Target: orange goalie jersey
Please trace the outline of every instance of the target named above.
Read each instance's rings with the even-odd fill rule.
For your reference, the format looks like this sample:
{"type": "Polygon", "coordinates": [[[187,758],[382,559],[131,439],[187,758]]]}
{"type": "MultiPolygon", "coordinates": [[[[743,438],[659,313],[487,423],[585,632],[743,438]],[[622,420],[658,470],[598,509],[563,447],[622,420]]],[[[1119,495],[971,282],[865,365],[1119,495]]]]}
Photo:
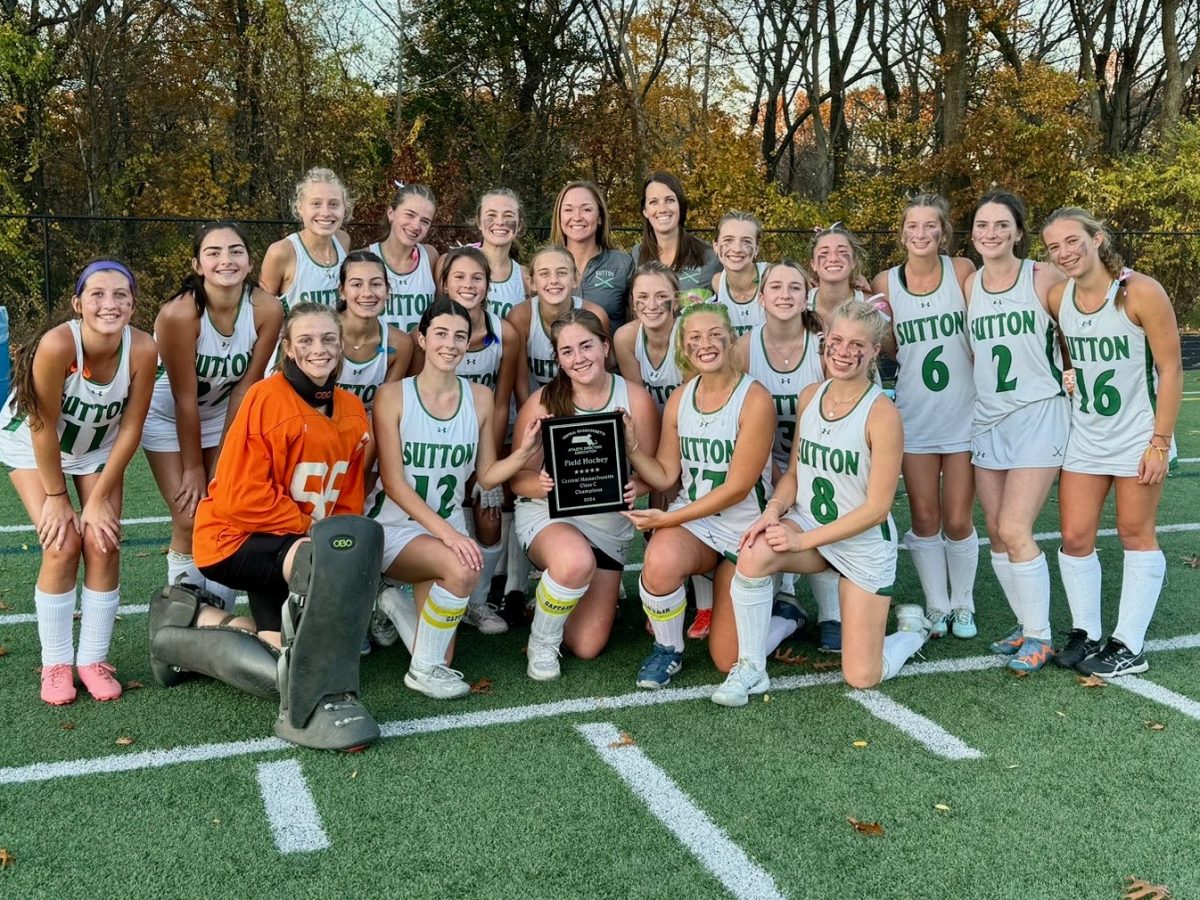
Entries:
{"type": "Polygon", "coordinates": [[[331,418],[304,402],[279,373],[251,386],[225,436],[215,474],[206,496],[196,509],[192,552],[197,566],[208,566],[230,557],[252,533],[305,534],[314,520],[337,514],[362,514],[364,499],[363,455],[369,441],[368,420],[362,403],[350,392],[335,388],[331,418]]]}

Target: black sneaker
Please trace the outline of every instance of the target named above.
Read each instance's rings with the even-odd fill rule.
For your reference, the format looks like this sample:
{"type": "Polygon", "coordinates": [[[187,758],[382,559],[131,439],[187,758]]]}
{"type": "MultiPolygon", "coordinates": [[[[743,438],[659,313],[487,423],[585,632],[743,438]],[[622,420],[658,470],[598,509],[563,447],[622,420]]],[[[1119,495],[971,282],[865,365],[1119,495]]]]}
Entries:
{"type": "Polygon", "coordinates": [[[1120,641],[1114,638],[1110,638],[1102,651],[1096,655],[1082,661],[1076,666],[1076,670],[1086,675],[1095,675],[1107,679],[1145,672],[1149,668],[1143,652],[1134,653],[1120,641]]]}
{"type": "Polygon", "coordinates": [[[1081,629],[1071,629],[1063,648],[1053,657],[1053,664],[1065,668],[1075,668],[1078,664],[1100,652],[1104,648],[1100,641],[1089,639],[1085,630],[1081,629]]]}

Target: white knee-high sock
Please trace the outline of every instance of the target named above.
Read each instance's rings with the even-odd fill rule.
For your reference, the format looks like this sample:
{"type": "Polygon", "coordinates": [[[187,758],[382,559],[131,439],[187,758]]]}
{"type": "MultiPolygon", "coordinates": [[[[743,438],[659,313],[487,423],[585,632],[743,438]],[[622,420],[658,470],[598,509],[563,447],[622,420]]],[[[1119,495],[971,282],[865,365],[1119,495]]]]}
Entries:
{"type": "Polygon", "coordinates": [[[1022,612],[1023,633],[1025,637],[1049,641],[1051,637],[1049,618],[1050,594],[1049,570],[1045,553],[1040,553],[1035,559],[1024,562],[1010,564],[1018,605],[1022,612]]]}
{"type": "Polygon", "coordinates": [[[51,594],[35,587],[35,605],[43,666],[74,663],[73,621],[76,598],[75,589],[59,594],[51,594]]]}
{"type": "Polygon", "coordinates": [[[947,558],[945,543],[941,534],[923,537],[909,530],[903,537],[904,546],[909,549],[925,598],[925,608],[936,615],[947,615],[950,611],[950,599],[948,589],[947,558]]]}
{"type": "Polygon", "coordinates": [[[168,584],[175,584],[180,575],[184,575],[184,580],[193,585],[203,587],[205,580],[196,566],[192,555],[178,552],[174,550],[168,549],[167,558],[167,564],[168,584]]]}
{"type": "Polygon", "coordinates": [[[538,583],[535,594],[536,605],[531,630],[531,638],[556,647],[561,644],[567,618],[591,585],[569,588],[556,582],[549,573],[544,571],[538,583]]]}
{"type": "Polygon", "coordinates": [[[1155,610],[1164,579],[1166,568],[1165,556],[1161,550],[1147,551],[1128,551],[1124,552],[1123,577],[1118,622],[1112,636],[1123,643],[1134,653],[1141,652],[1148,626],[1155,610]]]}
{"type": "Polygon", "coordinates": [[[1102,569],[1096,550],[1081,558],[1067,555],[1059,548],[1058,559],[1061,577],[1072,618],[1072,628],[1086,631],[1089,639],[1094,641],[1099,639],[1102,633],[1101,610],[1102,569]]]}
{"type": "Polygon", "coordinates": [[[965,538],[957,541],[944,536],[944,540],[950,595],[950,605],[953,610],[963,608],[974,612],[973,588],[977,574],[979,555],[979,545],[977,533],[973,531],[965,538]]]}
{"type": "Polygon", "coordinates": [[[389,585],[388,589],[395,592],[396,602],[390,617],[402,642],[409,652],[411,656],[415,648],[415,642],[418,625],[418,618],[412,586],[408,584],[400,584],[388,579],[384,579],[389,585]]]}
{"type": "Polygon", "coordinates": [[[818,622],[831,621],[841,622],[839,591],[840,574],[831,569],[806,576],[817,606],[818,614],[818,622]]]}
{"type": "Polygon", "coordinates": [[[711,610],[713,606],[713,581],[711,575],[692,575],[691,580],[697,610],[711,610]]]}
{"type": "Polygon", "coordinates": [[[95,591],[85,586],[81,590],[81,624],[76,664],[82,666],[107,660],[107,657],[120,598],[119,586],[110,591],[95,591]]]}
{"type": "Polygon", "coordinates": [[[649,592],[639,578],[639,591],[644,611],[649,618],[654,632],[655,641],[662,646],[680,652],[684,651],[684,614],[686,606],[685,590],[683,585],[667,595],[655,595],[649,592]]]}
{"type": "Polygon", "coordinates": [[[1007,553],[991,551],[990,555],[992,569],[1001,587],[1002,592],[1014,615],[1018,624],[1022,624],[1023,611],[1018,601],[1014,577],[1012,571],[1012,565],[1009,560],[1007,553]]]}
{"type": "Polygon", "coordinates": [[[450,644],[467,605],[467,598],[454,595],[435,582],[426,598],[421,614],[412,655],[412,667],[425,673],[436,665],[445,665],[450,644]]]}
{"type": "Polygon", "coordinates": [[[481,547],[483,563],[478,582],[469,599],[470,605],[486,605],[490,590],[491,581],[498,563],[503,554],[502,544],[498,543],[489,547],[481,547]]]}
{"type": "Polygon", "coordinates": [[[795,574],[784,572],[778,576],[780,580],[777,593],[790,596],[795,597],[796,593],[795,574]]]}
{"type": "Polygon", "coordinates": [[[765,649],[765,654],[770,655],[779,647],[781,643],[796,632],[798,628],[798,622],[789,618],[772,614],[769,621],[765,649]]]}
{"type": "Polygon", "coordinates": [[[768,637],[774,593],[773,579],[769,576],[754,578],[735,573],[731,587],[731,596],[738,638],[739,658],[746,659],[760,669],[765,669],[768,637]]]}
{"type": "Polygon", "coordinates": [[[896,676],[909,658],[923,646],[925,639],[920,632],[896,632],[886,636],[884,641],[883,650],[882,680],[887,680],[896,676]]]}

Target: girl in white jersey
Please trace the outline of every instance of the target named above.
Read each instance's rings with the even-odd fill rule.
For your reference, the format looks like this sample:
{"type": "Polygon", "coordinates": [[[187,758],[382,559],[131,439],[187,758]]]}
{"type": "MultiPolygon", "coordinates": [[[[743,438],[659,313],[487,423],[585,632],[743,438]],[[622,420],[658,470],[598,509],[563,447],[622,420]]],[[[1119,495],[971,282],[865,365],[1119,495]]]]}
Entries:
{"type": "Polygon", "coordinates": [[[392,619],[413,656],[404,684],[436,700],[464,697],[470,690],[461,673],[447,667],[454,635],[484,565],[479,546],[467,535],[463,504],[467,484],[473,473],[484,490],[509,479],[540,445],[540,419],[535,419],[523,430],[521,444],[510,457],[498,462],[492,437],[494,412],[491,391],[455,374],[470,342],[470,316],[463,306],[445,297],[429,306],[418,324],[416,340],[427,360],[419,375],[383,386],[376,395],[374,422],[381,477],[387,496],[376,518],[384,528],[383,561],[387,577],[414,584],[415,607],[407,604],[399,591],[383,591],[378,602],[392,619]]]}
{"type": "Polygon", "coordinates": [[[1050,586],[1046,558],[1033,538],[1033,527],[1063,461],[1069,430],[1069,406],[1061,386],[1061,356],[1046,303],[1049,290],[1064,278],[1057,270],[1019,258],[1015,252],[1026,236],[1024,202],[1008,192],[994,191],[983,196],[972,217],[972,241],[984,264],[965,284],[976,393],[973,418],[972,461],[976,471],[976,484],[991,543],[992,566],[1018,623],[1005,637],[991,645],[994,652],[1012,656],[1008,666],[1024,674],[1041,668],[1053,656],[1049,620],[1050,586]]]}
{"type": "MultiPolygon", "coordinates": [[[[387,274],[382,259],[370,251],[357,249],[348,254],[342,267],[339,281],[340,293],[337,309],[342,325],[344,345],[343,361],[337,377],[337,386],[354,394],[361,400],[367,413],[371,414],[375,395],[382,384],[400,380],[409,370],[414,354],[414,342],[409,334],[387,324],[380,317],[386,306],[388,294],[387,274]]],[[[374,457],[368,447],[368,459],[374,457]]],[[[371,470],[370,461],[363,467],[371,470]]]]}
{"type": "Polygon", "coordinates": [[[1071,430],[1058,486],[1063,544],[1059,554],[1060,570],[1072,616],[1072,630],[1055,663],[1107,678],[1142,672],[1148,668],[1142,649],[1165,575],[1165,558],[1156,540],[1156,515],[1170,459],[1171,442],[1182,398],[1182,366],[1179,335],[1173,308],[1162,286],[1151,277],[1125,269],[1105,227],[1084,209],[1066,208],[1054,211],[1042,228],[1049,259],[1071,279],[1050,289],[1048,305],[1065,337],[1076,383],[1071,398],[1071,430]],[[1107,643],[1101,647],[1101,566],[1094,547],[1104,501],[1115,484],[1117,530],[1124,552],[1122,585],[1117,626],[1107,643]]]}
{"type": "MultiPolygon", "coordinates": [[[[607,644],[616,613],[619,586],[634,528],[617,511],[550,519],[547,498],[555,483],[543,469],[542,453],[536,451],[511,481],[517,497],[514,530],[533,561],[544,571],[536,589],[536,604],[528,649],[527,675],[534,680],[547,681],[560,677],[559,650],[564,643],[578,658],[594,659],[607,644]]],[[[552,324],[552,337],[558,358],[559,371],[548,385],[539,389],[521,409],[515,426],[520,434],[539,418],[627,410],[634,419],[626,424],[628,440],[651,449],[658,444],[659,415],[647,391],[606,370],[609,348],[606,325],[589,310],[571,310],[552,324]]],[[[625,500],[631,507],[637,495],[646,491],[643,483],[635,475],[626,486],[625,500]]]]}
{"type": "Polygon", "coordinates": [[[685,380],[676,360],[676,315],[678,307],[679,282],[672,270],[658,262],[648,262],[639,267],[634,276],[631,289],[632,305],[636,320],[627,323],[617,330],[613,340],[619,370],[626,380],[645,387],[661,412],[670,396],[685,380]]]}
{"type": "Polygon", "coordinates": [[[654,530],[646,549],[639,587],[644,610],[653,622],[655,639],[651,655],[644,661],[636,679],[640,688],[663,688],[682,667],[686,578],[716,570],[713,617],[709,639],[709,653],[719,669],[726,672],[736,660],[736,636],[727,592],[741,535],[761,512],[771,491],[771,450],[776,420],[773,401],[766,389],[733,365],[734,334],[726,309],[718,303],[692,303],[680,315],[678,363],[697,375],[670,396],[663,414],[663,437],[655,457],[646,447],[629,447],[633,465],[653,488],[666,491],[682,479],[682,490],[667,511],[648,509],[625,514],[640,531],[654,530]]]}
{"type": "MultiPolygon", "coordinates": [[[[800,264],[785,260],[764,270],[761,299],[766,321],[740,338],[735,349],[735,360],[738,367],[764,386],[771,393],[777,416],[775,439],[772,446],[772,483],[777,483],[789,463],[796,427],[798,395],[805,386],[825,379],[816,333],[819,329],[814,314],[807,309],[807,281],[800,264]]],[[[784,573],[771,621],[767,652],[772,651],[786,638],[805,627],[808,616],[796,600],[793,573],[784,573]]],[[[835,583],[829,591],[836,601],[835,583]]]]}
{"type": "Polygon", "coordinates": [[[917,605],[897,607],[898,632],[884,639],[896,561],[895,527],[890,514],[900,472],[904,433],[898,412],[872,379],[871,367],[876,363],[888,325],[879,311],[870,304],[852,301],[836,310],[827,324],[825,355],[830,380],[806,388],[800,395],[799,426],[790,464],[762,516],[744,533],[732,593],[738,636],[738,662],[713,697],[715,704],[739,707],[770,686],[765,667],[767,629],[773,589],[771,575],[780,571],[810,572],[830,567],[838,573],[844,627],[842,673],[850,686],[865,689],[895,675],[928,636],[929,626],[917,605]]]}
{"type": "Polygon", "coordinates": [[[905,263],[877,274],[872,288],[887,298],[893,312],[892,330],[899,366],[895,400],[905,427],[904,477],[912,528],[904,537],[925,596],[926,617],[932,622],[932,637],[943,637],[948,630],[961,639],[975,637],[973,588],[978,562],[978,540],[973,521],[974,475],[970,459],[971,422],[975,394],[964,285],[975,269],[968,259],[945,255],[953,234],[948,203],[936,194],[918,194],[908,201],[902,217],[899,240],[907,255],[905,263]]]}
{"type": "Polygon", "coordinates": [[[713,246],[723,269],[712,277],[711,286],[717,301],[726,308],[736,336],[741,336],[765,320],[765,314],[758,300],[761,277],[767,263],[756,263],[762,226],[756,217],[747,212],[727,212],[720,220],[713,246]]]}
{"type": "Polygon", "coordinates": [[[516,305],[507,318],[516,330],[524,349],[528,366],[528,378],[516,378],[514,388],[519,405],[523,405],[534,391],[550,382],[557,373],[558,363],[551,336],[551,327],[554,321],[570,310],[584,309],[596,315],[607,333],[610,327],[609,318],[601,307],[572,294],[575,277],[575,261],[571,254],[560,246],[546,245],[539,249],[531,261],[532,295],[528,302],[516,305]]]}
{"type": "MultiPolygon", "coordinates": [[[[442,294],[461,304],[471,316],[471,341],[456,373],[488,389],[493,399],[493,441],[498,453],[505,446],[514,381],[523,375],[524,367],[519,338],[513,326],[488,309],[489,270],[488,261],[481,251],[472,247],[457,247],[441,258],[440,289],[442,294]]],[[[483,570],[463,620],[486,635],[507,632],[508,624],[487,603],[493,575],[503,551],[501,510],[504,497],[503,485],[499,485],[488,491],[476,491],[472,503],[473,535],[482,545],[483,570]]],[[[423,357],[414,364],[419,368],[423,363],[423,357]]]]}
{"type": "Polygon", "coordinates": [[[522,207],[516,193],[504,187],[488,191],[481,199],[475,216],[481,235],[480,248],[489,263],[488,310],[501,319],[506,318],[513,308],[527,298],[526,272],[516,258],[515,243],[525,232],[525,224],[522,207]]]}
{"type": "Polygon", "coordinates": [[[389,231],[386,238],[373,244],[368,248],[383,259],[388,273],[389,295],[386,308],[381,319],[404,332],[412,332],[435,297],[435,273],[438,257],[436,249],[425,243],[436,211],[436,200],[431,190],[424,185],[395,182],[396,191],[389,205],[387,216],[389,231]]]}
{"type": "Polygon", "coordinates": [[[220,596],[230,610],[237,591],[204,579],[191,556],[195,508],[207,492],[227,424],[232,420],[247,390],[263,376],[283,322],[281,301],[261,288],[254,289],[251,274],[253,262],[244,230],[237,224],[219,221],[200,227],[193,242],[192,270],[178,293],[161,308],[155,320],[155,337],[161,363],[142,437],[142,446],[159,489],[171,514],[171,537],[167,555],[168,584],[181,577],[220,596]]]}
{"type": "Polygon", "coordinates": [[[326,168],[313,168],[297,183],[292,208],[302,224],[301,230],[271,245],[264,256],[259,282],[265,291],[280,298],[286,310],[302,302],[314,302],[333,307],[338,300],[338,278],[341,264],[349,247],[349,237],[342,226],[352,213],[353,204],[343,184],[335,173],[326,168]]]}
{"type": "Polygon", "coordinates": [[[71,305],[78,318],[50,328],[29,343],[17,361],[12,392],[0,414],[0,462],[9,467],[12,482],[37,533],[41,549],[41,562],[34,594],[42,656],[41,697],[47,704],[62,705],[75,700],[74,666],[88,691],[97,700],[115,700],[122,692],[107,656],[119,600],[120,518],[124,472],[138,445],[153,386],[157,359],[152,337],[129,326],[135,302],[135,280],[124,264],[106,258],[89,263],[77,279],[71,305]],[[80,559],[84,566],[78,654],[71,640],[80,559]],[[82,510],[76,513],[68,493],[68,475],[74,482],[82,510]]]}

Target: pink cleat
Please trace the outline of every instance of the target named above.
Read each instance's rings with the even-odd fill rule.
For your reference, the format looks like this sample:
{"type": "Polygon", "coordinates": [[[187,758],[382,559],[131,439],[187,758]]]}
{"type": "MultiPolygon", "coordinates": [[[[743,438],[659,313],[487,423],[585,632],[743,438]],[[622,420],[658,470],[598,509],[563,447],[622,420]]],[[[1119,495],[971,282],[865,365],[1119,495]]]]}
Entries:
{"type": "Polygon", "coordinates": [[[122,689],[120,683],[114,678],[115,668],[105,660],[87,665],[78,666],[79,677],[90,694],[97,701],[109,701],[117,699],[122,695],[122,689]]]}
{"type": "Polygon", "coordinates": [[[72,668],[71,664],[56,664],[42,667],[41,676],[41,699],[45,702],[52,705],[66,705],[75,701],[77,692],[74,683],[72,668]]]}

